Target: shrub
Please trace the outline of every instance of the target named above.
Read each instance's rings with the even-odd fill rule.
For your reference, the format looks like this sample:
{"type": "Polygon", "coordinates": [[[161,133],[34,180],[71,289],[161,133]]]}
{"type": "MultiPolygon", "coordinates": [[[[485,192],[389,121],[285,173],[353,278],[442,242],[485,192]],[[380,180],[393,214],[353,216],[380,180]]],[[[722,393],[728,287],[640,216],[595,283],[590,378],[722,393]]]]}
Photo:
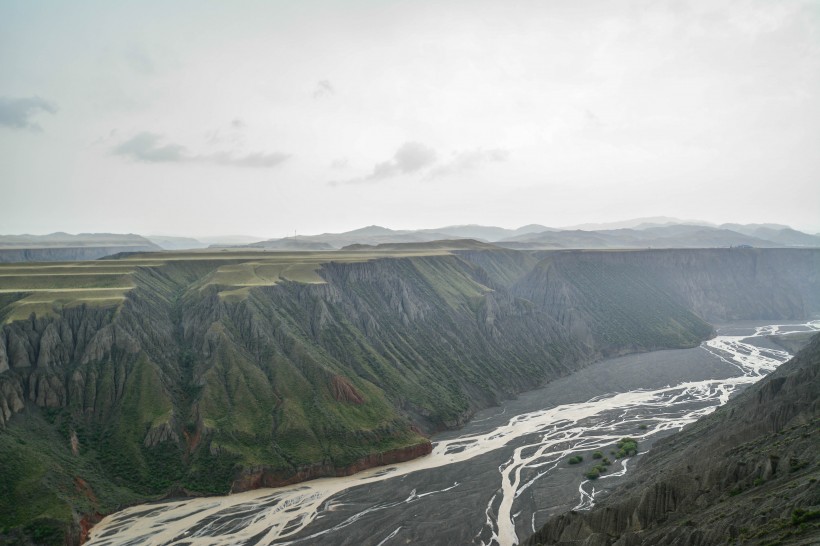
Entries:
{"type": "Polygon", "coordinates": [[[815,520],[820,519],[820,510],[811,511],[800,508],[796,508],[792,513],[792,525],[798,526],[807,522],[815,520]]]}
{"type": "Polygon", "coordinates": [[[599,459],[603,458],[603,455],[601,451],[595,451],[592,456],[593,459],[599,459]]]}
{"type": "Polygon", "coordinates": [[[583,457],[579,455],[574,455],[568,459],[568,463],[571,465],[578,464],[582,462],[583,461],[583,457]]]}
{"type": "Polygon", "coordinates": [[[600,472],[597,467],[594,467],[584,474],[587,479],[593,480],[596,479],[600,477],[600,472]]]}
{"type": "Polygon", "coordinates": [[[616,458],[621,458],[636,455],[638,451],[638,445],[637,440],[629,437],[625,437],[617,442],[618,451],[616,454],[616,458]]]}

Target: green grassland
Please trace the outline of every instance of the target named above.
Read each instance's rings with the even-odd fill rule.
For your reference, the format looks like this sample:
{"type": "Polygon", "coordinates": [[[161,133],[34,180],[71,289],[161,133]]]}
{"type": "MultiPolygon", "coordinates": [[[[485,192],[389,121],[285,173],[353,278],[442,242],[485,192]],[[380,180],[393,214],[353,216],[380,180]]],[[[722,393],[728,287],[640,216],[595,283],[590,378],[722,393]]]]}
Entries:
{"type": "Polygon", "coordinates": [[[223,297],[235,302],[247,298],[251,287],[272,286],[283,280],[304,283],[324,283],[318,271],[325,262],[352,263],[388,257],[403,257],[446,254],[447,249],[401,251],[307,252],[200,251],[156,253],[129,255],[117,260],[103,260],[91,262],[0,264],[0,294],[14,294],[20,296],[5,306],[0,298],[0,315],[6,323],[29,318],[33,314],[40,317],[55,316],[62,308],[80,305],[103,307],[117,307],[124,302],[127,292],[136,287],[132,276],[140,269],[162,269],[188,262],[204,262],[217,265],[205,278],[198,280],[199,289],[214,285],[223,297]]]}

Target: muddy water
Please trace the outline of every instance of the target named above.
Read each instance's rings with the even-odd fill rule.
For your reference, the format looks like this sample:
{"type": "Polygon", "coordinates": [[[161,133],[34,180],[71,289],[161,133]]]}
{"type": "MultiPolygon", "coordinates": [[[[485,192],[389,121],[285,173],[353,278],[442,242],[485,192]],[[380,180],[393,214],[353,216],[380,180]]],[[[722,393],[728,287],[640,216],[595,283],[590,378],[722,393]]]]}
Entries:
{"type": "Polygon", "coordinates": [[[517,545],[552,514],[570,509],[588,509],[613,486],[627,478],[638,457],[616,460],[602,477],[591,482],[582,475],[593,463],[591,453],[599,449],[609,456],[619,438],[627,435],[638,439],[642,454],[651,448],[654,441],[713,411],[739,388],[755,382],[790,357],[766,339],[767,335],[820,329],[820,321],[798,324],[735,324],[722,326],[715,338],[694,349],[654,352],[603,361],[478,415],[464,429],[436,436],[432,454],[409,462],[369,470],[350,477],[321,479],[283,488],[257,490],[229,496],[193,499],[136,506],[109,516],[93,529],[90,545],[151,544],[228,545],[247,544],[326,544],[330,545],[453,544],[517,545]],[[584,456],[583,464],[571,466],[565,460],[574,453],[584,456]]]}

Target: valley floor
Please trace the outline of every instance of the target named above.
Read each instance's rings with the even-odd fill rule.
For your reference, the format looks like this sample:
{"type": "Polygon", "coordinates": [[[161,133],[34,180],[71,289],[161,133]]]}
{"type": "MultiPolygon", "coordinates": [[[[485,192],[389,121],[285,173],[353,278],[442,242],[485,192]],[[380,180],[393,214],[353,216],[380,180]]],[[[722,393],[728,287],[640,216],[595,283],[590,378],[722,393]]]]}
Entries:
{"type": "Polygon", "coordinates": [[[820,322],[769,325],[742,323],[722,326],[717,337],[693,349],[660,351],[605,360],[502,405],[479,413],[461,430],[435,436],[433,454],[409,462],[372,469],[346,478],[321,479],[283,488],[258,490],[224,497],[201,498],[136,506],[110,516],[92,530],[92,546],[138,543],[167,544],[179,541],[189,544],[345,544],[436,543],[515,544],[541,526],[550,516],[570,509],[587,510],[616,485],[628,479],[636,458],[615,459],[613,452],[618,438],[629,436],[639,441],[639,459],[657,441],[723,404],[736,389],[754,383],[790,356],[768,338],[772,334],[820,330],[820,322]],[[600,450],[612,463],[600,479],[589,481],[582,475],[597,462],[591,455],[600,450]],[[582,455],[582,464],[566,464],[570,455],[582,455]]]}

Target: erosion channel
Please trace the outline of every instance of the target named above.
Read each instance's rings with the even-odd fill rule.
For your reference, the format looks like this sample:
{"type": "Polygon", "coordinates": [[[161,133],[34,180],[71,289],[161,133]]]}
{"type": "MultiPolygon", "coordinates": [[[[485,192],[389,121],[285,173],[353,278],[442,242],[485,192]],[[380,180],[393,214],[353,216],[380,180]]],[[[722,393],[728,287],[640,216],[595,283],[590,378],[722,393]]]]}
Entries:
{"type": "Polygon", "coordinates": [[[256,490],[228,496],[188,499],[135,506],[108,516],[92,530],[92,546],[128,544],[367,544],[432,543],[512,545],[524,539],[554,514],[571,509],[588,510],[615,485],[628,478],[629,471],[658,438],[670,434],[725,403],[734,391],[757,381],[789,358],[790,354],[771,341],[770,335],[820,330],[820,321],[771,324],[745,322],[721,325],[717,336],[696,348],[659,351],[604,360],[495,408],[479,412],[462,430],[435,435],[433,454],[409,462],[376,468],[349,477],[320,479],[282,488],[256,490]],[[615,458],[616,442],[627,435],[640,443],[638,456],[615,458]],[[584,475],[597,461],[592,455],[597,450],[612,460],[607,471],[594,481],[584,475]],[[568,459],[578,454],[584,461],[570,466],[568,459]]]}

